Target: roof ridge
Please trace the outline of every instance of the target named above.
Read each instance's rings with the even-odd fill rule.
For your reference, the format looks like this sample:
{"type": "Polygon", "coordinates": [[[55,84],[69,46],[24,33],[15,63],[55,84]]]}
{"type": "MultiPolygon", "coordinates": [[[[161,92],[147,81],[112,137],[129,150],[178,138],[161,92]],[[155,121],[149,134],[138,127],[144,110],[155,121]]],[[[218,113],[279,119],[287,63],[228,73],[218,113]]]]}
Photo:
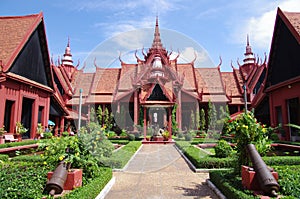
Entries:
{"type": "Polygon", "coordinates": [[[18,16],[0,16],[0,19],[10,19],[23,18],[36,17],[40,15],[40,13],[36,13],[38,14],[33,14],[18,16]]]}

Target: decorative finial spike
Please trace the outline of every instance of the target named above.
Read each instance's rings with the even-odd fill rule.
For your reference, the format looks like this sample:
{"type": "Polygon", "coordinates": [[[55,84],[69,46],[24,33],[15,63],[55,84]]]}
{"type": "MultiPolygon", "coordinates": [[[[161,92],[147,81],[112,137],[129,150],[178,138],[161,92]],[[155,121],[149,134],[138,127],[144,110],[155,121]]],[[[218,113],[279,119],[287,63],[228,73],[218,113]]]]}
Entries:
{"type": "Polygon", "coordinates": [[[247,46],[249,46],[249,34],[247,34],[247,46]]]}

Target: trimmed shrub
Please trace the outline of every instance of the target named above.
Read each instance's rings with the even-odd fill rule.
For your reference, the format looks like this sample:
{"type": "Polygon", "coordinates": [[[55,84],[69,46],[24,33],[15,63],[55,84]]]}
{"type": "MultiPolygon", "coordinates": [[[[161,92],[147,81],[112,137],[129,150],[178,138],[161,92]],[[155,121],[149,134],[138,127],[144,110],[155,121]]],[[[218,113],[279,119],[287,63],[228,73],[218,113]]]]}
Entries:
{"type": "Polygon", "coordinates": [[[25,162],[42,162],[44,161],[44,157],[43,159],[40,155],[20,155],[22,156],[17,156],[11,159],[11,161],[16,162],[20,161],[25,162]]]}
{"type": "Polygon", "coordinates": [[[271,156],[269,157],[262,157],[262,158],[265,162],[266,164],[271,166],[276,165],[300,165],[300,156],[271,156]]]}
{"type": "Polygon", "coordinates": [[[215,154],[216,154],[215,156],[219,158],[225,158],[230,156],[233,152],[233,150],[229,143],[228,143],[224,140],[219,140],[217,144],[214,148],[215,150],[215,154]]]}
{"type": "Polygon", "coordinates": [[[0,144],[0,149],[5,148],[14,147],[28,145],[35,144],[39,142],[38,140],[25,140],[21,142],[14,142],[2,144],[0,144]]]}
{"type": "Polygon", "coordinates": [[[189,133],[188,133],[184,135],[185,141],[192,141],[192,135],[189,133]]]}
{"type": "Polygon", "coordinates": [[[92,180],[86,185],[82,187],[76,189],[69,194],[68,194],[62,198],[73,199],[83,198],[88,199],[94,199],[111,179],[112,177],[112,172],[111,168],[100,167],[100,176],[92,180]]]}
{"type": "Polygon", "coordinates": [[[135,139],[135,135],[133,134],[128,134],[128,140],[130,141],[134,141],[135,139]]]}
{"type": "Polygon", "coordinates": [[[243,191],[242,183],[241,182],[241,178],[234,175],[232,170],[213,170],[215,171],[210,171],[209,174],[210,179],[215,186],[228,198],[233,199],[252,199],[259,198],[250,194],[249,195],[250,191],[248,191],[248,194],[243,191]]]}
{"type": "Polygon", "coordinates": [[[279,178],[278,182],[281,187],[280,193],[281,191],[283,195],[291,196],[294,196],[295,198],[299,198],[300,194],[300,186],[299,188],[300,180],[300,169],[299,165],[294,165],[292,166],[274,166],[274,170],[279,173],[279,178]]]}
{"type": "Polygon", "coordinates": [[[0,154],[0,161],[8,161],[9,157],[8,155],[4,154],[0,154]]]}
{"type": "Polygon", "coordinates": [[[0,164],[0,180],[1,178],[0,185],[1,189],[0,190],[0,198],[5,199],[5,198],[10,199],[14,198],[19,199],[42,198],[44,188],[46,184],[47,178],[47,172],[54,169],[46,165],[35,163],[24,162],[12,163],[7,162],[4,164],[0,164]]]}

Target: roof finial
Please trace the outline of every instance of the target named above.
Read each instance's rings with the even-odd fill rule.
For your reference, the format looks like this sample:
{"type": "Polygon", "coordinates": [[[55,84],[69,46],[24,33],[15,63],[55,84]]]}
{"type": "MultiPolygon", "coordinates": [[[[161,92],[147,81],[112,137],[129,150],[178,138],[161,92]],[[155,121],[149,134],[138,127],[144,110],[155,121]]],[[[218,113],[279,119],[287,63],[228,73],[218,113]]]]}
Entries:
{"type": "Polygon", "coordinates": [[[70,47],[70,37],[68,35],[68,40],[67,47],[70,47]]]}
{"type": "Polygon", "coordinates": [[[152,48],[162,49],[160,48],[162,48],[162,44],[161,41],[159,28],[158,21],[158,16],[156,16],[156,23],[155,28],[154,39],[152,44],[152,48]]]}
{"type": "Polygon", "coordinates": [[[249,46],[249,34],[247,34],[247,46],[249,46]]]}
{"type": "Polygon", "coordinates": [[[253,54],[252,49],[250,45],[249,38],[249,34],[247,34],[247,39],[246,52],[244,53],[245,57],[243,61],[244,61],[244,64],[253,64],[255,63],[255,59],[253,54]]]}

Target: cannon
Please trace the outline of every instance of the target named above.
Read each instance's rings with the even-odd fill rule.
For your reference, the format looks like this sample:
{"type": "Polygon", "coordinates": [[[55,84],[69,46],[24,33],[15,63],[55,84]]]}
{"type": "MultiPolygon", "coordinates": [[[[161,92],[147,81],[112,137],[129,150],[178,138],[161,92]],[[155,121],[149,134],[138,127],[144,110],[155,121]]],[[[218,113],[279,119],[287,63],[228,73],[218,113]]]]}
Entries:
{"type": "Polygon", "coordinates": [[[67,177],[69,165],[63,161],[59,163],[59,164],[53,173],[52,177],[51,178],[47,183],[45,189],[46,192],[53,196],[56,194],[60,194],[63,192],[63,188],[67,177]]]}
{"type": "Polygon", "coordinates": [[[274,197],[278,195],[277,192],[278,192],[280,187],[276,180],[267,166],[257,151],[254,145],[253,144],[249,144],[245,147],[247,148],[248,156],[250,157],[254,170],[255,171],[257,176],[256,176],[260,187],[263,192],[271,196],[275,196],[274,197]]]}

